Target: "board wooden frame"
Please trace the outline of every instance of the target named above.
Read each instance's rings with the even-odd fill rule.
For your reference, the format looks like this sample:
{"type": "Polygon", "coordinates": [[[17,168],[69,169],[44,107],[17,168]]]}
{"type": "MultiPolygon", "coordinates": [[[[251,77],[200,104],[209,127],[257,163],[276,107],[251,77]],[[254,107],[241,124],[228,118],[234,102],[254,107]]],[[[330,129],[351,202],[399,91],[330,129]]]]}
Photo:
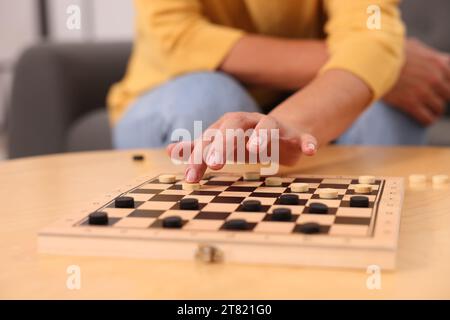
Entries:
{"type": "MultiPolygon", "coordinates": [[[[200,246],[210,246],[222,252],[224,262],[315,266],[357,268],[366,268],[370,265],[377,265],[384,269],[394,269],[399,234],[401,210],[404,193],[404,185],[403,178],[393,177],[376,177],[384,181],[382,191],[377,197],[374,208],[378,212],[373,224],[373,236],[357,237],[322,235],[306,235],[298,234],[292,235],[264,234],[240,232],[217,232],[158,229],[145,229],[94,227],[73,228],[73,226],[91,212],[95,211],[118,196],[154,178],[146,176],[135,180],[107,195],[98,199],[85,208],[67,216],[39,232],[38,237],[39,252],[49,254],[128,257],[137,258],[172,260],[193,260],[200,246]]],[[[358,179],[354,176],[290,174],[285,177],[319,178],[358,179]]],[[[235,174],[217,173],[221,175],[237,175],[235,174]]]]}

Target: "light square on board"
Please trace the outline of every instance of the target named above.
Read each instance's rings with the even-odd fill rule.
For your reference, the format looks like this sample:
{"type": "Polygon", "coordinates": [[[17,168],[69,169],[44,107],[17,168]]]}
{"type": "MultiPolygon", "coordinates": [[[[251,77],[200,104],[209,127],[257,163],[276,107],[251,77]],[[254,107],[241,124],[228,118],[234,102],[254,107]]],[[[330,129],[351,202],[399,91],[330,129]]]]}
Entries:
{"type": "Polygon", "coordinates": [[[347,217],[369,218],[372,216],[373,212],[374,212],[372,208],[366,208],[346,207],[339,207],[336,213],[336,216],[347,217]]]}
{"type": "Polygon", "coordinates": [[[311,198],[313,194],[311,193],[293,193],[297,195],[298,195],[299,199],[302,200],[307,200],[311,199],[311,198]]]}
{"type": "Polygon", "coordinates": [[[236,210],[239,206],[239,204],[235,203],[208,203],[203,209],[202,207],[202,211],[221,212],[232,212],[236,210]]]}
{"type": "Polygon", "coordinates": [[[223,191],[225,192],[221,192],[218,196],[223,197],[246,197],[250,196],[251,192],[235,192],[223,191]]]}
{"type": "Polygon", "coordinates": [[[159,190],[163,190],[167,189],[172,186],[172,184],[154,183],[148,183],[143,185],[138,189],[148,189],[159,190]]]}
{"type": "Polygon", "coordinates": [[[227,219],[227,220],[234,219],[244,219],[249,222],[258,222],[262,221],[266,214],[265,213],[249,212],[234,212],[229,215],[227,219]]]}
{"type": "Polygon", "coordinates": [[[232,186],[237,187],[258,187],[262,185],[263,183],[263,181],[237,181],[233,183],[232,186]]]}
{"type": "Polygon", "coordinates": [[[295,226],[295,222],[278,222],[266,221],[262,221],[258,223],[253,231],[255,232],[262,233],[283,233],[288,234],[292,231],[295,226]]]}
{"type": "Polygon", "coordinates": [[[176,203],[176,202],[156,201],[150,201],[142,204],[139,208],[139,209],[144,210],[168,210],[173,207],[176,203]]]}
{"type": "Polygon", "coordinates": [[[199,212],[199,210],[168,210],[159,216],[159,219],[162,219],[171,216],[179,216],[184,220],[190,220],[194,218],[199,212]]]}
{"type": "Polygon", "coordinates": [[[208,219],[210,220],[204,219],[194,219],[196,220],[191,220],[187,222],[187,223],[183,228],[183,230],[202,231],[218,231],[222,225],[223,224],[223,220],[218,220],[208,219]]]}
{"type": "Polygon", "coordinates": [[[208,203],[212,201],[215,197],[216,196],[202,195],[194,195],[190,194],[192,195],[187,195],[183,198],[192,198],[197,199],[199,203],[208,203]]]}
{"type": "Polygon", "coordinates": [[[192,191],[190,190],[184,190],[172,189],[168,189],[163,191],[159,194],[164,195],[187,195],[192,193],[192,191]]]}
{"type": "Polygon", "coordinates": [[[232,175],[228,176],[229,175],[217,175],[219,176],[214,176],[209,180],[212,181],[228,181],[226,182],[232,181],[236,181],[240,179],[242,177],[237,175],[236,176],[232,175]]]}
{"type": "Polygon", "coordinates": [[[144,194],[157,194],[161,192],[163,190],[161,189],[147,189],[139,187],[132,190],[131,193],[144,194]]]}
{"type": "Polygon", "coordinates": [[[254,190],[255,193],[283,193],[288,188],[286,187],[259,187],[254,190]]]}
{"type": "Polygon", "coordinates": [[[216,191],[221,192],[225,191],[228,187],[229,186],[210,185],[202,185],[200,190],[198,191],[216,191]]]}
{"type": "Polygon", "coordinates": [[[134,208],[106,208],[99,211],[105,212],[107,213],[109,217],[116,217],[118,218],[125,217],[135,210],[134,208]]]}
{"type": "Polygon", "coordinates": [[[296,222],[299,224],[301,224],[313,222],[318,223],[321,225],[333,225],[335,219],[335,215],[321,214],[310,214],[304,213],[299,216],[296,222]]]}
{"type": "Polygon", "coordinates": [[[131,197],[136,201],[147,201],[151,199],[151,198],[155,196],[155,194],[136,193],[134,193],[130,192],[132,193],[128,193],[125,195],[131,197]]]}
{"type": "Polygon", "coordinates": [[[131,217],[128,217],[121,219],[113,225],[114,227],[127,228],[147,228],[157,219],[155,218],[141,218],[131,217]]]}
{"type": "Polygon", "coordinates": [[[330,178],[326,178],[322,180],[322,184],[339,184],[350,185],[352,181],[352,179],[348,179],[330,178]]]}

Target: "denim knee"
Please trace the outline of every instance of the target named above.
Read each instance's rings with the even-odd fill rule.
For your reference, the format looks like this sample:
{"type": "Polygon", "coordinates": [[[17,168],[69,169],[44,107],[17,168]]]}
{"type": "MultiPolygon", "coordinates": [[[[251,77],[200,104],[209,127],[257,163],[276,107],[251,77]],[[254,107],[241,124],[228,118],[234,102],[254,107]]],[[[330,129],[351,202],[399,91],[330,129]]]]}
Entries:
{"type": "Polygon", "coordinates": [[[239,82],[233,78],[221,72],[199,72],[180,76],[148,92],[136,100],[116,126],[114,130],[114,139],[116,147],[123,148],[127,146],[134,147],[138,146],[157,147],[162,146],[170,142],[171,132],[176,129],[187,129],[193,137],[194,131],[194,121],[201,121],[204,130],[225,113],[241,111],[248,112],[259,112],[259,106],[239,82]]]}
{"type": "Polygon", "coordinates": [[[336,142],[342,144],[382,145],[420,145],[426,142],[427,129],[421,125],[408,115],[401,112],[397,109],[384,103],[380,100],[368,108],[336,142]]]}

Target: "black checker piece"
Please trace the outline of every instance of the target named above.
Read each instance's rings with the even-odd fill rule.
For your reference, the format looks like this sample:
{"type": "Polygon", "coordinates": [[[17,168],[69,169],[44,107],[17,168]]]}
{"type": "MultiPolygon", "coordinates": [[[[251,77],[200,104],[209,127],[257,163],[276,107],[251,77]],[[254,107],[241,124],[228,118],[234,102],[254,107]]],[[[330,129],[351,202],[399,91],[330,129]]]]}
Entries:
{"type": "Polygon", "coordinates": [[[177,229],[182,228],[183,224],[183,221],[181,217],[179,216],[170,216],[163,219],[162,224],[163,228],[177,229]]]}
{"type": "Polygon", "coordinates": [[[134,161],[143,161],[145,160],[145,156],[142,154],[135,154],[135,156],[134,154],[132,158],[133,160],[134,161]]]}
{"type": "Polygon", "coordinates": [[[143,188],[141,189],[135,189],[131,192],[133,193],[140,194],[157,194],[161,192],[162,191],[164,190],[154,189],[147,189],[143,188]]]}
{"type": "Polygon", "coordinates": [[[274,209],[271,215],[271,220],[274,221],[291,221],[292,219],[292,213],[290,209],[288,208],[278,208],[274,209]]]}
{"type": "Polygon", "coordinates": [[[135,206],[134,198],[133,197],[123,196],[115,199],[115,208],[134,208],[135,206]]]}
{"type": "Polygon", "coordinates": [[[352,196],[350,199],[350,207],[367,208],[369,207],[369,198],[365,196],[352,196]]]}
{"type": "Polygon", "coordinates": [[[233,219],[226,221],[223,226],[223,229],[230,230],[247,230],[249,229],[249,225],[247,221],[244,219],[233,219]]]}
{"type": "Polygon", "coordinates": [[[315,203],[310,203],[309,208],[309,213],[318,214],[327,214],[328,212],[328,206],[322,203],[318,203],[314,202],[315,203]]]}
{"type": "Polygon", "coordinates": [[[295,231],[300,233],[309,234],[317,234],[321,232],[321,227],[318,223],[310,222],[311,223],[307,223],[296,226],[296,227],[295,231]]]}
{"type": "Polygon", "coordinates": [[[287,205],[298,205],[299,203],[299,198],[297,194],[283,194],[279,197],[280,203],[280,204],[287,205]]]}
{"type": "Polygon", "coordinates": [[[199,208],[199,204],[198,199],[194,198],[185,198],[180,200],[180,204],[179,205],[181,210],[198,210],[199,208]]]}
{"type": "Polygon", "coordinates": [[[247,200],[242,203],[242,207],[244,211],[258,212],[261,211],[262,205],[261,207],[261,202],[258,200],[247,200]]]}
{"type": "Polygon", "coordinates": [[[108,225],[109,218],[108,220],[108,214],[105,212],[94,212],[90,214],[89,213],[88,221],[89,225],[108,225]]]}

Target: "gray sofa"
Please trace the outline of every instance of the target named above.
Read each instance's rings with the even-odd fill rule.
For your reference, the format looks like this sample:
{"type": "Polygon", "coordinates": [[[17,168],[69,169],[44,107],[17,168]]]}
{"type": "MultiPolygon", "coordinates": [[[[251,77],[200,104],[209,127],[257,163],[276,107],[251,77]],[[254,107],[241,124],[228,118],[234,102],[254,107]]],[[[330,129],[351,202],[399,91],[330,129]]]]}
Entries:
{"type": "MultiPolygon", "coordinates": [[[[8,119],[8,152],[10,158],[71,151],[111,149],[111,136],[106,114],[105,103],[106,94],[111,84],[119,80],[123,75],[131,47],[129,43],[48,44],[35,45],[25,51],[18,62],[15,71],[11,103],[8,119]]],[[[434,47],[450,52],[450,22],[446,16],[450,9],[450,0],[408,0],[403,2],[403,16],[408,26],[408,33],[421,39],[434,47]]],[[[447,117],[434,126],[430,133],[430,144],[450,145],[450,118],[447,111],[447,117]]]]}
{"type": "Polygon", "coordinates": [[[71,151],[108,149],[112,147],[109,127],[105,105],[105,100],[109,87],[115,82],[121,79],[125,70],[131,47],[130,43],[74,44],[52,44],[48,43],[34,46],[25,51],[18,62],[15,71],[8,121],[8,148],[10,158],[71,151]]]}

